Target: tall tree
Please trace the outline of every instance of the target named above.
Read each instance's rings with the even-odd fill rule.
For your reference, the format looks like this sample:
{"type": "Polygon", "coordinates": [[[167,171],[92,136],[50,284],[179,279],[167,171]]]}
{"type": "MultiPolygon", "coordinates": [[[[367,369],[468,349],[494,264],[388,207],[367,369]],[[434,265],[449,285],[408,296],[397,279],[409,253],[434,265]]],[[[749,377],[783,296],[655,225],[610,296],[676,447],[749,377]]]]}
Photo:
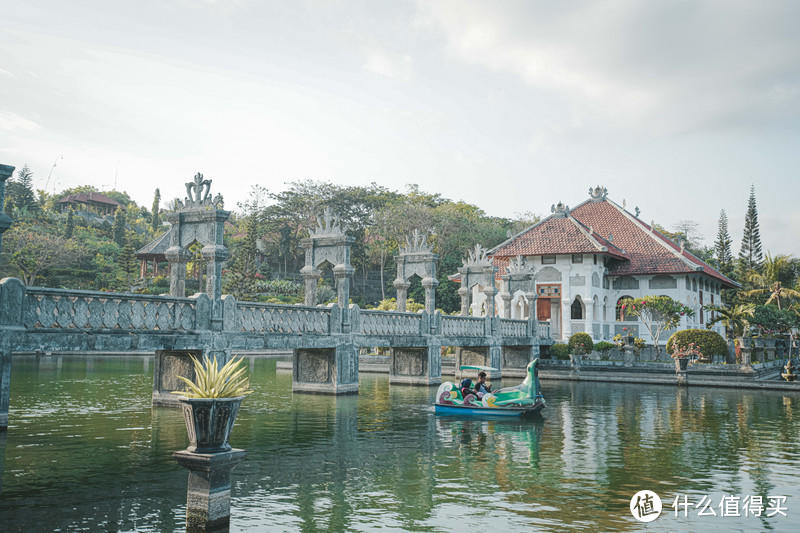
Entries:
{"type": "Polygon", "coordinates": [[[116,211],[112,231],[112,239],[120,246],[124,246],[126,234],[126,214],[121,205],[116,211]]]}
{"type": "Polygon", "coordinates": [[[9,263],[17,269],[22,280],[27,285],[34,285],[47,270],[67,266],[73,263],[78,256],[78,247],[51,231],[25,223],[17,223],[4,236],[4,252],[8,253],[9,263]]]}
{"type": "Polygon", "coordinates": [[[130,289],[131,280],[135,271],[136,265],[136,261],[135,252],[132,241],[132,238],[126,238],[119,257],[119,264],[122,284],[122,288],[126,291],[130,289]]]}
{"type": "Polygon", "coordinates": [[[714,244],[715,253],[721,272],[729,276],[732,269],[732,263],[733,259],[732,255],[731,246],[732,241],[728,229],[728,219],[724,208],[720,213],[718,224],[718,231],[717,238],[714,244]]]}
{"type": "Polygon", "coordinates": [[[238,300],[253,300],[257,291],[257,267],[256,263],[257,249],[258,220],[255,215],[251,215],[246,222],[247,234],[244,240],[235,252],[234,259],[227,277],[224,290],[231,294],[238,300]]]}
{"type": "Polygon", "coordinates": [[[74,231],[74,214],[72,209],[70,207],[67,217],[64,238],[68,239],[72,238],[74,231]]]}
{"type": "Polygon", "coordinates": [[[151,212],[151,224],[152,232],[155,233],[159,231],[160,225],[160,201],[161,199],[160,190],[156,187],[151,212]]]}
{"type": "Polygon", "coordinates": [[[745,272],[749,270],[760,270],[763,262],[763,254],[759,226],[755,192],[755,188],[751,184],[751,188],[745,220],[744,230],[739,258],[740,264],[742,268],[745,272]]]}
{"type": "Polygon", "coordinates": [[[16,179],[9,183],[7,194],[9,198],[9,204],[18,209],[33,211],[39,208],[36,200],[36,196],[33,190],[33,173],[26,164],[17,173],[16,179]]]}

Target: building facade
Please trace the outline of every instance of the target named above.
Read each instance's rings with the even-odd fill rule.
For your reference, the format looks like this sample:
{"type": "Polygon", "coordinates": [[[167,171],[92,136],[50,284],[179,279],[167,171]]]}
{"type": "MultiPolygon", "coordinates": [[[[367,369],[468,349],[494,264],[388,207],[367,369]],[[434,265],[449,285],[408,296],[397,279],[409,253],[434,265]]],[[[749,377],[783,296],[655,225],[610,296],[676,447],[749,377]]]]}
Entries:
{"type": "MultiPolygon", "coordinates": [[[[512,295],[511,318],[526,318],[534,311],[539,320],[549,321],[554,339],[565,340],[578,331],[589,333],[595,341],[610,340],[617,334],[631,334],[653,343],[645,327],[633,316],[622,316],[620,300],[651,295],[666,295],[694,309],[694,317],[682,317],[679,329],[705,328],[713,318],[702,306],[721,303],[721,290],[738,285],[690,253],[680,244],[674,242],[607,197],[607,189],[598,186],[589,190],[590,198],[572,209],[560,203],[553,206],[551,215],[487,252],[498,271],[498,280],[512,259],[519,257],[535,271],[536,300],[535,310],[522,290],[512,295]]],[[[473,286],[471,312],[475,316],[484,314],[486,299],[481,287],[473,286]]],[[[498,294],[495,307],[501,316],[505,313],[498,294]]],[[[723,327],[718,324],[711,328],[724,335],[723,327]]],[[[659,340],[666,343],[669,331],[659,340]]]]}

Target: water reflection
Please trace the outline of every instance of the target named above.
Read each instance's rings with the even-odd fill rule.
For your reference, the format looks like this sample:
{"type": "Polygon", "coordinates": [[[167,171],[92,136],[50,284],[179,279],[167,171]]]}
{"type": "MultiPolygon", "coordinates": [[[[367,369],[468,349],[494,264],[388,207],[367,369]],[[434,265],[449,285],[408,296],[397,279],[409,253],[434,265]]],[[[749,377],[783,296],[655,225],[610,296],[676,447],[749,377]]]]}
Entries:
{"type": "MultiPolygon", "coordinates": [[[[523,421],[464,419],[432,415],[433,388],[389,385],[387,376],[363,375],[358,396],[339,397],[291,394],[291,373],[276,371],[274,360],[256,359],[250,362],[254,392],[243,405],[230,442],[248,451],[248,458],[233,471],[232,530],[393,530],[448,531],[465,527],[496,530],[638,530],[627,509],[631,495],[644,487],[657,491],[665,502],[666,513],[647,528],[655,530],[716,530],[724,522],[725,529],[797,530],[800,513],[800,492],[795,481],[800,473],[800,423],[793,413],[799,399],[787,393],[586,383],[542,383],[548,403],[543,420],[523,421]],[[788,495],[789,519],[673,517],[669,505],[677,493],[718,498],[725,494],[788,495]]],[[[9,531],[48,530],[101,530],[182,531],[184,524],[186,473],[170,456],[187,444],[182,417],[176,409],[151,408],[152,366],[143,358],[61,358],[15,358],[12,381],[11,424],[5,443],[0,514],[9,531]]]]}

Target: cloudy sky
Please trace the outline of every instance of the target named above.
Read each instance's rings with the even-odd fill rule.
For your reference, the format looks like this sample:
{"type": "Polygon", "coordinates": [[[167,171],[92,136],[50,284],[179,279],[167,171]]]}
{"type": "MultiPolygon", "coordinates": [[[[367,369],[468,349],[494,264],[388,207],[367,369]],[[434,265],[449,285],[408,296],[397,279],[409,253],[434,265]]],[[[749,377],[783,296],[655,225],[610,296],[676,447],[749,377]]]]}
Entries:
{"type": "Polygon", "coordinates": [[[34,169],[37,188],[60,189],[86,183],[128,191],[140,204],[149,205],[156,186],[165,198],[177,197],[196,170],[204,172],[231,207],[256,183],[277,191],[289,180],[312,178],[351,184],[377,183],[401,190],[407,183],[480,205],[489,214],[507,216],[526,211],[546,214],[559,199],[572,206],[586,198],[589,185],[604,184],[613,199],[641,208],[641,217],[669,227],[683,219],[695,219],[708,242],[713,241],[720,209],[727,209],[737,253],[749,187],[756,184],[764,246],[774,253],[800,253],[800,1],[704,1],[425,2],[387,1],[268,2],[252,0],[141,0],[137,2],[0,0],[4,20],[0,32],[0,162],[34,169]]]}

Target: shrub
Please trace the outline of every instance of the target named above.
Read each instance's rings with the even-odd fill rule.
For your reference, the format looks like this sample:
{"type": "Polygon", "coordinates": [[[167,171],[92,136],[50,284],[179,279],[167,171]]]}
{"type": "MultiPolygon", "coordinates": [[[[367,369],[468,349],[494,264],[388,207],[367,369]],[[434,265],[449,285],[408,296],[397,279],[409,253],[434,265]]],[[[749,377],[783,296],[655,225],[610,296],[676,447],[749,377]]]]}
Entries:
{"type": "Polygon", "coordinates": [[[593,342],[591,337],[588,333],[580,332],[572,335],[568,342],[569,353],[580,355],[586,354],[591,352],[593,348],[593,342]]]}
{"type": "Polygon", "coordinates": [[[594,350],[605,353],[612,349],[616,347],[617,346],[613,343],[605,341],[600,341],[594,345],[594,350]]]}
{"type": "Polygon", "coordinates": [[[702,329],[689,329],[676,332],[669,338],[666,347],[667,352],[673,354],[675,342],[682,346],[687,346],[693,342],[699,350],[704,356],[709,357],[716,355],[723,356],[727,354],[727,345],[723,337],[714,331],[702,329]]]}
{"type": "Polygon", "coordinates": [[[550,347],[550,353],[552,358],[564,360],[569,358],[569,347],[565,344],[558,343],[554,344],[550,347]]]}

